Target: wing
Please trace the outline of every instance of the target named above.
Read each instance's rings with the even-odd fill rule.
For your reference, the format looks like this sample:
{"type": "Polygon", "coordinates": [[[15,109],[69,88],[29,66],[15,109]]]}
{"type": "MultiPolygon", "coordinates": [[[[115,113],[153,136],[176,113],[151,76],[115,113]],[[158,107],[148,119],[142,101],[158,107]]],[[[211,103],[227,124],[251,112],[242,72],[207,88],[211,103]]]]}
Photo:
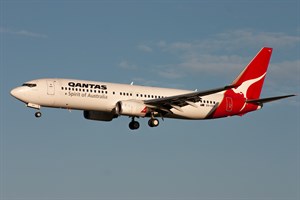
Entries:
{"type": "Polygon", "coordinates": [[[172,113],[170,110],[173,108],[177,110],[181,111],[181,107],[183,107],[187,105],[191,105],[192,106],[197,107],[195,103],[200,101],[202,96],[204,96],[217,93],[234,87],[236,86],[231,85],[223,87],[205,91],[193,92],[185,94],[177,95],[158,99],[154,99],[146,100],[144,102],[148,107],[153,109],[157,111],[163,111],[168,113],[172,113]]]}

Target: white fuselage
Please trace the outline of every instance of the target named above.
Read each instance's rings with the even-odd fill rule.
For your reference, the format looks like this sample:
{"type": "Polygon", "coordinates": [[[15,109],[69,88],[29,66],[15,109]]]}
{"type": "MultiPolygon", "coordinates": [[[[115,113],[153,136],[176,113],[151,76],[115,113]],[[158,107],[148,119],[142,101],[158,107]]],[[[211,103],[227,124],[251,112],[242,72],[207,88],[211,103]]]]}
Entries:
{"type": "MultiPolygon", "coordinates": [[[[107,112],[111,112],[115,109],[117,102],[127,100],[141,102],[145,100],[161,98],[194,92],[192,91],[166,88],[150,87],[134,85],[121,84],[102,82],[97,82],[81,80],[67,79],[38,79],[28,82],[28,84],[37,84],[33,87],[23,86],[16,88],[11,92],[15,97],[24,102],[30,107],[39,109],[41,107],[47,107],[71,109],[107,112]]],[[[178,109],[173,108],[172,113],[165,116],[171,118],[194,119],[204,119],[214,107],[214,106],[222,101],[224,92],[220,92],[215,94],[204,96],[200,102],[196,102],[194,106],[188,105],[178,109]]]]}

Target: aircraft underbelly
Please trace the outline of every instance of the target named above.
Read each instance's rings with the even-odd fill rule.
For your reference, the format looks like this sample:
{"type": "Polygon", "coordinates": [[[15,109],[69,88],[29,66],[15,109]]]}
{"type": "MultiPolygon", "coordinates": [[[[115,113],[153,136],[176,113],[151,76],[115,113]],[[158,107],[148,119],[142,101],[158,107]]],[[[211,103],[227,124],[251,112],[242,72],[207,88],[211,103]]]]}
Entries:
{"type": "Polygon", "coordinates": [[[170,118],[185,119],[205,119],[208,114],[209,114],[212,109],[212,107],[197,107],[197,108],[190,106],[184,106],[186,107],[182,107],[182,111],[174,109],[170,110],[174,113],[166,115],[166,117],[170,118]]]}

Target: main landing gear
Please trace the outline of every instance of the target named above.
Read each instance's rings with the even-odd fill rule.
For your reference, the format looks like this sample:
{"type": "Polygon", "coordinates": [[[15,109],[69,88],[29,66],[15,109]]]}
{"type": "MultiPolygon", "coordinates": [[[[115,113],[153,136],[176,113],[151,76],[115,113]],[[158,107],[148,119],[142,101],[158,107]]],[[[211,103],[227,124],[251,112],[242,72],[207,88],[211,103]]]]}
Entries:
{"type": "MultiPolygon", "coordinates": [[[[134,117],[132,117],[132,121],[129,123],[129,127],[131,130],[135,130],[139,128],[140,126],[139,122],[137,121],[135,121],[134,117]]],[[[155,118],[150,118],[148,122],[148,125],[151,127],[157,127],[159,124],[159,120],[155,118]]]]}
{"type": "Polygon", "coordinates": [[[129,127],[131,130],[135,130],[139,128],[140,126],[139,122],[134,120],[134,117],[132,117],[132,121],[129,123],[129,127]]]}
{"type": "Polygon", "coordinates": [[[151,127],[157,127],[159,124],[159,120],[155,118],[150,118],[148,122],[148,125],[151,127]]]}

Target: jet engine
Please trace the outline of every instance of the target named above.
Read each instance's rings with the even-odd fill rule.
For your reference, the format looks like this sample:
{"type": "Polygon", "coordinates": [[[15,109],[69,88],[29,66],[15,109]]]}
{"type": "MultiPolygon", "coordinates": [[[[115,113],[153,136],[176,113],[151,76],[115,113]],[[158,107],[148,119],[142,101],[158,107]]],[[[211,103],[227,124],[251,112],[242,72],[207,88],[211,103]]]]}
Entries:
{"type": "Polygon", "coordinates": [[[121,115],[131,116],[135,117],[145,117],[146,113],[147,115],[148,110],[147,106],[142,102],[134,101],[119,101],[116,105],[116,110],[115,108],[116,114],[121,115]]]}
{"type": "Polygon", "coordinates": [[[112,121],[112,119],[117,117],[117,115],[112,112],[108,112],[94,111],[84,111],[83,114],[85,118],[90,120],[107,121],[112,121]]]}

